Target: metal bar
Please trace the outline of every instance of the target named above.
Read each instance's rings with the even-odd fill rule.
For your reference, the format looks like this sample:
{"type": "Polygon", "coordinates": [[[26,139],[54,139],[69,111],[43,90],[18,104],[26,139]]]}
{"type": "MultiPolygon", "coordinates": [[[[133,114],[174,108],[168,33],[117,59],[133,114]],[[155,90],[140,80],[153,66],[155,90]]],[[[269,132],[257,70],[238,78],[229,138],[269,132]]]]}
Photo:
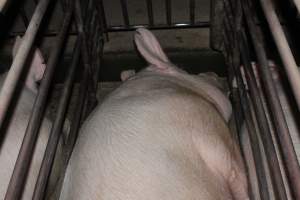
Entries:
{"type": "Polygon", "coordinates": [[[189,9],[190,17],[190,22],[192,25],[195,24],[195,0],[190,0],[189,3],[189,7],[190,11],[189,9]]]}
{"type": "Polygon", "coordinates": [[[124,23],[127,28],[129,25],[129,18],[127,4],[127,0],[120,0],[122,11],[124,23]]]}
{"type": "Polygon", "coordinates": [[[42,162],[35,188],[33,196],[33,200],[37,200],[44,199],[46,188],[51,171],[53,164],[57,147],[61,133],[67,109],[68,103],[70,98],[75,77],[75,74],[78,64],[80,53],[81,40],[77,40],[74,50],[71,64],[67,74],[67,78],[65,81],[64,87],[59,104],[58,109],[55,120],[53,125],[45,152],[44,158],[42,162]]]}
{"type": "Polygon", "coordinates": [[[99,3],[100,9],[99,9],[101,13],[101,18],[102,22],[101,26],[103,30],[101,30],[105,32],[106,39],[108,42],[109,37],[108,36],[107,26],[108,28],[107,23],[107,21],[104,7],[103,0],[99,0],[99,3]]]}
{"type": "Polygon", "coordinates": [[[31,20],[29,25],[26,31],[20,46],[14,59],[12,65],[4,82],[0,92],[0,130],[1,128],[8,108],[12,99],[13,95],[15,91],[26,61],[32,46],[35,38],[43,17],[49,4],[50,0],[41,0],[37,6],[31,20]]]}
{"type": "Polygon", "coordinates": [[[266,173],[265,169],[263,165],[263,160],[262,156],[260,152],[259,141],[258,137],[253,128],[255,127],[254,122],[254,120],[250,114],[251,112],[249,109],[250,107],[247,96],[245,92],[245,87],[242,82],[240,70],[235,73],[237,74],[236,78],[237,78],[238,89],[240,97],[240,103],[242,108],[245,121],[249,136],[251,147],[253,154],[254,162],[257,175],[258,183],[259,187],[259,193],[262,200],[268,200],[270,199],[268,190],[268,186],[267,182],[266,173]]]}
{"type": "MultiPolygon", "coordinates": [[[[280,55],[281,59],[283,62],[288,79],[290,84],[299,109],[300,111],[300,74],[297,65],[290,48],[282,27],[281,26],[272,1],[268,0],[260,0],[264,13],[270,28],[276,45],[280,55]]],[[[299,184],[297,188],[299,192],[297,195],[300,200],[300,181],[299,184]]]]}
{"type": "Polygon", "coordinates": [[[127,31],[133,31],[138,28],[144,27],[150,29],[150,30],[167,29],[172,29],[191,28],[206,28],[210,27],[210,25],[209,21],[205,21],[203,22],[198,22],[193,25],[188,23],[177,23],[169,25],[161,24],[156,24],[153,26],[149,26],[148,24],[132,25],[127,27],[121,26],[114,26],[108,27],[108,31],[110,32],[127,31]]]}
{"type": "Polygon", "coordinates": [[[28,16],[27,18],[26,12],[24,8],[24,7],[21,6],[20,10],[20,14],[23,21],[25,27],[27,28],[29,23],[28,16]]]}
{"type": "Polygon", "coordinates": [[[42,120],[48,93],[57,62],[60,55],[62,51],[63,47],[71,21],[69,17],[66,17],[63,24],[60,34],[59,34],[55,43],[54,50],[50,56],[48,64],[36,98],[34,104],[33,109],[25,134],[20,150],[14,169],[8,188],[5,198],[5,200],[15,200],[20,199],[30,165],[35,145],[37,138],[40,125],[42,120]]]}
{"type": "Polygon", "coordinates": [[[258,60],[260,65],[259,70],[261,73],[262,81],[265,87],[266,95],[270,98],[267,98],[270,107],[273,123],[279,140],[281,153],[282,152],[285,169],[287,170],[287,174],[290,186],[295,199],[300,199],[300,170],[298,162],[291,138],[284,115],[275,86],[274,82],[272,78],[267,59],[266,52],[263,45],[264,43],[260,31],[258,31],[258,27],[254,24],[251,11],[247,1],[243,5],[244,12],[246,17],[246,21],[249,28],[251,37],[258,60]]]}
{"type": "MultiPolygon", "coordinates": [[[[86,97],[87,97],[87,89],[88,85],[89,73],[87,68],[84,68],[83,76],[80,84],[79,93],[76,103],[76,112],[74,112],[71,121],[71,126],[69,135],[67,139],[66,147],[65,148],[66,150],[64,154],[62,168],[62,173],[61,171],[62,176],[60,178],[59,184],[61,184],[57,187],[61,188],[63,183],[63,181],[71,155],[73,151],[74,145],[75,145],[81,123],[83,116],[83,109],[86,97]]],[[[84,40],[81,34],[79,37],[80,40],[84,40]]]]}
{"type": "Polygon", "coordinates": [[[3,14],[4,15],[7,9],[11,3],[12,0],[4,0],[0,1],[0,14],[3,14]]]}
{"type": "MultiPolygon", "coordinates": [[[[91,20],[90,18],[91,18],[93,13],[92,12],[88,12],[85,17],[81,14],[82,10],[80,7],[80,2],[77,0],[75,4],[76,22],[77,22],[78,30],[81,34],[81,37],[83,37],[81,52],[83,63],[85,67],[85,68],[89,70],[89,76],[92,77],[96,77],[97,75],[95,70],[93,70],[92,62],[93,58],[92,59],[92,54],[91,50],[92,50],[91,46],[88,46],[88,42],[87,38],[90,36],[88,34],[90,30],[86,30],[91,20]]],[[[91,89],[94,94],[93,96],[96,97],[97,86],[94,85],[96,84],[91,84],[89,88],[90,89],[91,89]]],[[[90,99],[92,103],[92,101],[96,102],[98,101],[94,99],[90,99]]]]}
{"type": "Polygon", "coordinates": [[[153,9],[152,0],[146,0],[148,15],[148,19],[150,28],[152,25],[153,27],[154,22],[153,13],[153,9]]]}
{"type": "MultiPolygon", "coordinates": [[[[107,27],[106,31],[109,32],[128,31],[133,31],[138,28],[143,27],[153,30],[166,29],[175,29],[194,28],[209,28],[210,26],[210,22],[208,21],[204,21],[202,22],[198,22],[194,24],[186,23],[175,23],[170,25],[170,26],[163,24],[156,24],[152,26],[148,25],[150,24],[145,24],[131,25],[127,27],[121,25],[119,26],[111,26],[107,27]]],[[[53,30],[51,31],[52,30],[45,32],[44,36],[54,36],[58,34],[58,32],[53,30]]],[[[14,37],[20,35],[24,35],[24,32],[20,32],[22,31],[18,32],[11,32],[9,36],[10,37],[14,37]]],[[[70,34],[68,35],[78,35],[77,31],[72,31],[68,33],[70,34]]]]}
{"type": "Polygon", "coordinates": [[[170,25],[172,24],[172,12],[171,8],[172,10],[171,4],[171,0],[165,0],[166,15],[167,24],[170,25]]]}
{"type": "MultiPolygon", "coordinates": [[[[272,183],[275,188],[274,189],[275,199],[287,199],[286,194],[284,187],[284,183],[281,175],[281,171],[276,153],[275,147],[272,141],[272,137],[270,129],[266,115],[264,111],[262,100],[260,96],[258,87],[255,78],[254,73],[250,61],[250,55],[248,51],[248,46],[246,43],[246,39],[244,35],[240,32],[240,45],[241,55],[244,65],[244,69],[250,93],[251,98],[253,102],[254,109],[256,118],[258,119],[258,125],[261,132],[261,136],[265,151],[269,169],[272,175],[271,177],[272,183]]],[[[265,192],[261,193],[265,195],[265,192]]]]}

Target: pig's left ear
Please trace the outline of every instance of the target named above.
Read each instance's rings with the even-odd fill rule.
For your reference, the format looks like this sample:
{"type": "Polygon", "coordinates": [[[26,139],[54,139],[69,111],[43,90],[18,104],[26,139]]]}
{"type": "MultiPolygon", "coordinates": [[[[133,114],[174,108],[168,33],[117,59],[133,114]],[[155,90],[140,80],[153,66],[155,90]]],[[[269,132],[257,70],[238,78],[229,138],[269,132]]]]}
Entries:
{"type": "Polygon", "coordinates": [[[138,29],[137,29],[134,37],[135,39],[135,43],[139,51],[146,61],[150,64],[154,65],[160,69],[164,69],[168,67],[170,62],[168,58],[162,49],[158,41],[154,35],[148,30],[144,28],[140,28],[138,29]]]}

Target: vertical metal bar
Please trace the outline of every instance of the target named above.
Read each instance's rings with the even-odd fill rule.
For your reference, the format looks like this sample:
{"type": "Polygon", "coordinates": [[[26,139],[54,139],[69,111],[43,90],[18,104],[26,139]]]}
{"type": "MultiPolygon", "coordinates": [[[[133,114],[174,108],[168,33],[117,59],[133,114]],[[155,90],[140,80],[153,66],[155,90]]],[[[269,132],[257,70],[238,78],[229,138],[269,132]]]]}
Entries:
{"type": "Polygon", "coordinates": [[[266,52],[263,45],[264,44],[263,39],[259,31],[252,18],[252,14],[247,1],[244,1],[243,7],[250,33],[259,63],[260,67],[259,69],[261,73],[262,80],[265,87],[266,94],[269,98],[267,100],[269,104],[272,118],[273,122],[280,144],[280,149],[282,153],[283,157],[284,165],[287,171],[288,178],[291,189],[295,199],[300,199],[300,170],[296,155],[291,138],[284,115],[275,86],[274,82],[272,78],[267,59],[266,52]]]}
{"type": "Polygon", "coordinates": [[[20,14],[23,21],[25,27],[27,28],[29,23],[28,16],[27,18],[26,12],[23,6],[21,6],[20,10],[20,14]]]}
{"type": "Polygon", "coordinates": [[[195,0],[191,0],[189,1],[189,5],[190,9],[189,7],[190,11],[189,9],[190,17],[190,22],[192,25],[195,24],[195,0]]]}
{"type": "Polygon", "coordinates": [[[271,138],[272,138],[266,115],[265,115],[262,101],[260,95],[258,91],[258,87],[254,78],[254,73],[251,65],[249,56],[248,47],[246,41],[245,35],[241,33],[240,36],[240,45],[241,55],[244,65],[244,69],[251,97],[253,104],[256,117],[258,120],[258,125],[261,131],[261,137],[265,148],[266,156],[268,163],[269,169],[272,175],[271,177],[272,183],[274,187],[274,192],[276,199],[287,199],[286,194],[279,164],[274,145],[271,138]]]}
{"type": "Polygon", "coordinates": [[[57,147],[61,133],[67,108],[68,103],[70,98],[75,77],[76,71],[78,64],[80,53],[81,40],[77,40],[74,50],[71,64],[67,74],[67,78],[65,81],[64,87],[61,98],[59,104],[58,109],[55,120],[53,125],[45,152],[43,161],[42,162],[35,188],[33,196],[33,200],[37,200],[44,199],[46,188],[51,171],[53,164],[57,147]]]}
{"type": "Polygon", "coordinates": [[[10,69],[1,89],[0,94],[0,129],[1,129],[6,113],[11,101],[22,72],[26,61],[35,38],[43,17],[49,4],[50,0],[41,0],[37,6],[27,29],[24,36],[19,49],[18,50],[15,58],[10,69]]]}
{"type": "Polygon", "coordinates": [[[65,18],[62,28],[59,34],[55,43],[54,50],[50,56],[48,64],[36,98],[34,104],[33,109],[25,134],[20,150],[14,169],[8,188],[5,198],[5,200],[16,200],[20,199],[24,186],[27,175],[30,165],[35,145],[37,138],[40,125],[42,120],[48,93],[57,62],[60,55],[62,51],[62,48],[66,38],[70,24],[69,18],[65,18]]]}
{"type": "Polygon", "coordinates": [[[259,192],[260,196],[262,200],[268,200],[270,199],[265,169],[263,165],[263,160],[262,156],[260,152],[259,141],[258,137],[255,131],[254,130],[255,124],[254,126],[254,121],[251,115],[250,114],[250,109],[249,111],[250,105],[249,100],[245,92],[245,87],[243,83],[242,82],[242,77],[240,71],[236,71],[237,77],[236,75],[241,105],[245,119],[246,126],[248,131],[250,142],[250,146],[252,150],[253,154],[254,162],[257,175],[259,192]]]}
{"type": "Polygon", "coordinates": [[[120,0],[122,10],[123,18],[125,26],[129,26],[130,22],[129,24],[129,18],[127,4],[127,0],[120,0]]]}
{"type": "Polygon", "coordinates": [[[148,15],[149,26],[153,26],[154,22],[153,15],[153,9],[152,0],[146,0],[147,7],[148,15]]]}
{"type": "MultiPolygon", "coordinates": [[[[283,62],[288,79],[290,84],[299,109],[300,111],[300,74],[297,65],[290,48],[282,27],[280,23],[279,19],[275,11],[275,9],[272,1],[268,0],[260,0],[264,13],[270,28],[276,45],[280,55],[281,59],[283,62]]],[[[300,185],[298,185],[299,196],[298,196],[300,199],[300,185]]]]}
{"type": "Polygon", "coordinates": [[[105,33],[106,38],[107,42],[109,38],[108,36],[107,23],[107,21],[104,7],[103,0],[99,0],[99,3],[100,9],[99,9],[101,13],[101,17],[102,23],[101,28],[102,26],[102,31],[106,32],[105,33]]]}
{"type": "Polygon", "coordinates": [[[167,24],[170,25],[172,24],[172,13],[171,8],[172,10],[171,4],[171,0],[165,0],[166,15],[167,24]]]}

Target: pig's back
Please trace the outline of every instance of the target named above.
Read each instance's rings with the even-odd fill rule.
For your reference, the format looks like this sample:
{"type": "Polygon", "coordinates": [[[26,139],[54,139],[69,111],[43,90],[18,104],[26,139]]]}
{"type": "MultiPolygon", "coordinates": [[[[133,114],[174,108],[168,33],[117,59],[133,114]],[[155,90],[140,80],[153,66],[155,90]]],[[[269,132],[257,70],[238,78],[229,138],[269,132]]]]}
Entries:
{"type": "Polygon", "coordinates": [[[215,176],[215,171],[208,166],[202,156],[213,154],[217,144],[228,141],[223,139],[226,132],[226,126],[224,121],[212,104],[195,94],[184,89],[162,81],[161,83],[155,86],[139,85],[132,82],[124,85],[113,93],[104,103],[93,112],[85,123],[81,131],[68,168],[62,192],[61,199],[91,199],[108,200],[127,199],[135,200],[139,199],[148,200],[163,199],[167,200],[208,199],[230,199],[228,188],[224,188],[224,181],[219,177],[215,176]],[[220,126],[225,129],[224,135],[213,133],[220,126]],[[199,140],[202,144],[199,149],[199,140]],[[136,88],[129,84],[135,84],[136,88]]]}
{"type": "MultiPolygon", "coordinates": [[[[28,122],[32,108],[34,100],[34,94],[29,90],[25,88],[20,95],[20,98],[16,105],[15,111],[13,113],[10,121],[5,132],[5,136],[1,144],[0,149],[1,149],[0,154],[0,199],[4,199],[4,198],[10,178],[12,174],[19,150],[21,146],[24,135],[28,122]]],[[[38,172],[43,156],[50,129],[50,123],[46,118],[41,125],[40,137],[37,142],[33,159],[28,176],[28,179],[24,191],[23,197],[22,199],[26,200],[31,198],[38,172]]]]}

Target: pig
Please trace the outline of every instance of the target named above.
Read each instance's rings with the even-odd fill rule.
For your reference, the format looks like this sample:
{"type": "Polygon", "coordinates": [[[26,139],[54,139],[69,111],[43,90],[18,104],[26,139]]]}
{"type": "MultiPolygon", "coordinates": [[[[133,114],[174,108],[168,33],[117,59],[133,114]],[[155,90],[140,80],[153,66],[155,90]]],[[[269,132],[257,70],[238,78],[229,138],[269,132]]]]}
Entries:
{"type": "Polygon", "coordinates": [[[208,200],[227,199],[244,200],[249,199],[247,181],[243,162],[237,142],[233,138],[227,123],[230,118],[232,110],[230,102],[224,93],[214,85],[214,77],[205,80],[204,75],[191,75],[175,66],[166,56],[154,35],[146,29],[141,28],[136,30],[135,37],[135,42],[139,51],[149,64],[147,68],[135,74],[133,71],[122,73],[121,77],[125,82],[105,98],[101,105],[97,106],[84,123],[81,129],[67,168],[60,196],[61,200],[95,199],[100,200],[155,200],[160,199],[171,200],[203,199],[208,200]]]}
{"type": "MultiPolygon", "coordinates": [[[[42,80],[46,65],[39,49],[35,49],[28,73],[25,80],[25,85],[20,92],[19,98],[16,102],[15,109],[12,111],[11,116],[5,127],[3,127],[4,131],[4,135],[0,142],[0,199],[4,199],[6,192],[14,167],[22,142],[29,119],[30,115],[38,89],[38,81],[42,80]]],[[[50,132],[52,124],[48,118],[44,118],[40,130],[28,176],[25,186],[22,198],[24,200],[32,199],[33,191],[45,150],[50,132]]],[[[54,170],[57,174],[52,176],[49,186],[54,185],[58,177],[58,169],[57,166],[54,170]]],[[[16,40],[13,50],[13,55],[14,57],[21,41],[20,36],[16,40]]],[[[7,73],[0,75],[0,87],[2,87],[4,81],[7,73]]],[[[59,147],[61,149],[61,141],[59,147]]]]}

